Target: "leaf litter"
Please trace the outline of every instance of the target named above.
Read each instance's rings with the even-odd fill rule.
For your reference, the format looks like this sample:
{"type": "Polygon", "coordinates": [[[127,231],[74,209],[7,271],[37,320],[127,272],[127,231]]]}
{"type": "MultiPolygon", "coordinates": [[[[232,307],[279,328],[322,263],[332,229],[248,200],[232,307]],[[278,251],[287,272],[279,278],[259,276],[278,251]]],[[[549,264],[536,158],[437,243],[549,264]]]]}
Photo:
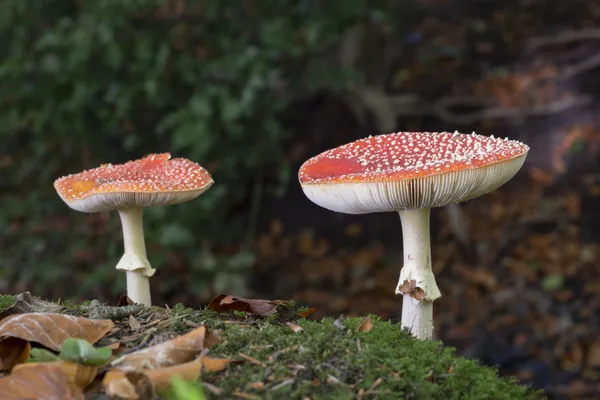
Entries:
{"type": "MultiPolygon", "coordinates": [[[[0,390],[7,399],[34,398],[44,392],[47,398],[82,399],[89,390],[125,399],[152,399],[159,392],[169,389],[174,378],[197,380],[202,374],[224,372],[230,365],[248,362],[264,367],[264,363],[241,352],[234,357],[213,357],[208,355],[209,349],[220,342],[219,329],[209,329],[203,321],[194,322],[189,319],[195,311],[167,310],[156,307],[141,308],[123,301],[121,307],[105,306],[96,301],[78,308],[53,307],[27,293],[17,296],[14,304],[0,321],[0,366],[8,373],[0,378],[0,390]],[[33,311],[41,308],[25,306],[25,304],[43,304],[44,309],[62,311],[66,314],[33,311]],[[103,315],[113,319],[90,319],[84,316],[73,316],[67,312],[96,317],[103,315]],[[183,327],[184,334],[174,333],[173,328],[180,332],[183,327]]],[[[284,308],[289,316],[280,324],[286,324],[295,332],[304,331],[301,326],[288,320],[294,312],[287,302],[251,299],[230,295],[217,296],[211,304],[222,313],[243,312],[249,327],[260,319],[275,316],[278,308],[284,308]]],[[[237,322],[234,315],[221,315],[220,323],[237,322]]],[[[217,387],[206,382],[205,388],[212,393],[223,392],[217,387]]],[[[295,319],[313,313],[314,309],[297,311],[295,319]]],[[[209,305],[206,312],[215,313],[209,305]]]]}

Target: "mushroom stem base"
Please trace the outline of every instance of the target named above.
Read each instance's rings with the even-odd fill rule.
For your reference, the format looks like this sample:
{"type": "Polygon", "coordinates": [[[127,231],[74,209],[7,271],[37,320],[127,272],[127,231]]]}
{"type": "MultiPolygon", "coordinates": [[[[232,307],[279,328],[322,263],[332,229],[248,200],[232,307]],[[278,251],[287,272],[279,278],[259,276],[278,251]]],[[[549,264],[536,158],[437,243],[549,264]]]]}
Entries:
{"type": "Polygon", "coordinates": [[[141,208],[119,209],[123,232],[124,253],[117,265],[116,269],[126,272],[127,276],[127,293],[129,298],[134,302],[146,305],[151,305],[149,279],[155,272],[147,259],[146,252],[143,229],[143,212],[141,208]]]}
{"type": "Polygon", "coordinates": [[[403,328],[408,328],[415,337],[422,340],[433,340],[433,302],[425,300],[421,301],[415,299],[408,294],[403,296],[402,315],[402,321],[401,323],[403,328]]]}
{"type": "Polygon", "coordinates": [[[143,304],[147,306],[151,306],[151,298],[149,280],[143,273],[143,269],[138,271],[126,271],[127,283],[127,292],[130,299],[136,303],[143,304]]]}
{"type": "Polygon", "coordinates": [[[399,211],[402,227],[404,263],[400,273],[400,277],[395,293],[404,295],[402,318],[402,327],[410,330],[413,335],[420,339],[431,339],[433,335],[433,301],[441,297],[432,269],[431,260],[430,235],[430,209],[408,209],[399,211]]]}

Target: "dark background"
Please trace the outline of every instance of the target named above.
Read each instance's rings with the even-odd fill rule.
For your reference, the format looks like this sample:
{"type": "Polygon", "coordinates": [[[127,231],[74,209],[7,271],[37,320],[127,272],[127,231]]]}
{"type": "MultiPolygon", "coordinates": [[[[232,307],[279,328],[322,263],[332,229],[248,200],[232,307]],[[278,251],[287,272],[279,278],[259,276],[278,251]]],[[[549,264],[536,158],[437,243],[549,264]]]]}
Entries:
{"type": "Polygon", "coordinates": [[[55,299],[100,299],[114,304],[124,291],[124,276],[113,269],[123,250],[117,213],[81,214],[67,208],[51,186],[55,178],[109,162],[119,163],[155,152],[167,152],[199,162],[213,174],[216,184],[197,200],[181,205],[146,210],[144,220],[149,259],[158,272],[151,282],[154,302],[202,307],[212,296],[223,292],[262,298],[291,298],[318,309],[315,316],[376,314],[398,321],[402,302],[393,293],[402,262],[402,232],[397,214],[347,216],[323,210],[304,198],[297,181],[297,170],[303,161],[322,151],[368,135],[396,131],[471,131],[525,141],[532,149],[522,170],[511,182],[490,195],[432,212],[433,266],[444,297],[435,303],[435,321],[438,338],[460,351],[545,390],[553,398],[599,398],[600,350],[599,324],[600,308],[600,102],[597,94],[600,80],[600,3],[593,0],[427,0],[398,1],[270,0],[218,1],[3,0],[0,7],[0,293],[30,292],[55,299]]]}

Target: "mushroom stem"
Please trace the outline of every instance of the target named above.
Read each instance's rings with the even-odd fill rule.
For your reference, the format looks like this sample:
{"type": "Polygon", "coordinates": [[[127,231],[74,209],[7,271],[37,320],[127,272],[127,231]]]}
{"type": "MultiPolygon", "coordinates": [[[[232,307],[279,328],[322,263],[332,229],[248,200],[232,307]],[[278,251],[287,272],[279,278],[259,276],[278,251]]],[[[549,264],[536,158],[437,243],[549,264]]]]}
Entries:
{"type": "Polygon", "coordinates": [[[442,296],[441,295],[432,270],[430,240],[430,208],[422,209],[408,209],[399,211],[402,227],[404,262],[395,294],[403,294],[402,327],[409,329],[414,336],[420,339],[433,339],[433,301],[442,296]]]}
{"type": "Polygon", "coordinates": [[[151,266],[147,259],[143,228],[143,210],[139,208],[118,209],[122,224],[124,245],[124,253],[116,267],[117,270],[125,271],[127,275],[127,294],[130,299],[136,303],[147,305],[151,305],[150,288],[148,278],[153,275],[155,271],[151,266]]]}

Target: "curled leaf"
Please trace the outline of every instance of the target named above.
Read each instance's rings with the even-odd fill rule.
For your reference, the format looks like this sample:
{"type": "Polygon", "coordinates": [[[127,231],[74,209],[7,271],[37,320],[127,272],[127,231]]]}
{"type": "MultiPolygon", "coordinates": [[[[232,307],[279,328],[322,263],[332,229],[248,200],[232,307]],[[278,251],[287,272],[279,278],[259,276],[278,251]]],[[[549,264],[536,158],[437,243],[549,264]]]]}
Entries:
{"type": "Polygon", "coordinates": [[[46,399],[83,400],[85,399],[82,388],[76,384],[76,379],[70,378],[61,365],[62,361],[55,363],[36,363],[20,364],[14,368],[10,375],[0,378],[0,391],[3,400],[46,399]]]}
{"type": "Polygon", "coordinates": [[[219,294],[209,302],[208,308],[220,313],[232,310],[233,311],[242,311],[252,313],[261,316],[267,316],[273,314],[276,310],[278,303],[272,301],[256,299],[249,299],[237,296],[221,294],[219,294]]]}
{"type": "Polygon", "coordinates": [[[86,341],[82,339],[69,338],[64,341],[60,351],[59,358],[63,360],[68,360],[87,365],[96,365],[100,366],[106,364],[112,355],[112,351],[109,347],[96,348],[86,341]]]}
{"type": "Polygon", "coordinates": [[[32,362],[47,362],[60,361],[60,358],[54,353],[46,349],[40,348],[32,348],[31,351],[29,361],[32,362]]]}
{"type": "Polygon", "coordinates": [[[133,370],[152,369],[176,365],[190,361],[194,359],[197,353],[205,348],[206,333],[207,331],[205,325],[198,328],[183,335],[157,345],[128,354],[114,360],[111,365],[120,369],[129,371],[133,370]]]}
{"type": "Polygon", "coordinates": [[[28,341],[17,338],[12,338],[10,337],[3,340],[0,346],[0,370],[11,370],[16,365],[24,362],[30,357],[31,347],[28,341]]]}
{"type": "Polygon", "coordinates": [[[0,312],[0,320],[11,315],[18,314],[22,314],[36,312],[58,312],[63,309],[63,307],[54,303],[42,300],[34,296],[29,292],[24,292],[14,296],[14,303],[0,312]]]}
{"type": "MultiPolygon", "coordinates": [[[[60,314],[48,313],[30,313],[28,314],[22,314],[12,315],[0,321],[0,338],[14,337],[33,342],[39,343],[46,347],[56,351],[60,349],[64,341],[69,338],[79,338],[94,343],[103,337],[114,327],[114,323],[110,320],[90,320],[86,318],[60,314]]],[[[0,347],[2,347],[4,340],[0,340],[0,347]]]]}
{"type": "Polygon", "coordinates": [[[107,394],[112,397],[116,397],[120,399],[128,400],[155,399],[154,389],[153,385],[147,375],[143,372],[129,371],[125,371],[115,368],[108,371],[105,375],[103,381],[104,388],[107,394]]]}
{"type": "Polygon", "coordinates": [[[200,357],[189,362],[173,366],[154,369],[147,369],[134,374],[130,371],[126,371],[116,368],[109,370],[103,380],[103,384],[107,393],[113,396],[118,396],[128,399],[137,399],[142,398],[141,393],[140,382],[147,386],[149,382],[152,387],[152,391],[161,391],[170,388],[174,378],[178,378],[186,381],[190,381],[198,379],[203,371],[217,372],[224,370],[231,361],[230,359],[223,359],[204,357],[200,357]],[[139,377],[142,373],[143,378],[139,377]]]}

